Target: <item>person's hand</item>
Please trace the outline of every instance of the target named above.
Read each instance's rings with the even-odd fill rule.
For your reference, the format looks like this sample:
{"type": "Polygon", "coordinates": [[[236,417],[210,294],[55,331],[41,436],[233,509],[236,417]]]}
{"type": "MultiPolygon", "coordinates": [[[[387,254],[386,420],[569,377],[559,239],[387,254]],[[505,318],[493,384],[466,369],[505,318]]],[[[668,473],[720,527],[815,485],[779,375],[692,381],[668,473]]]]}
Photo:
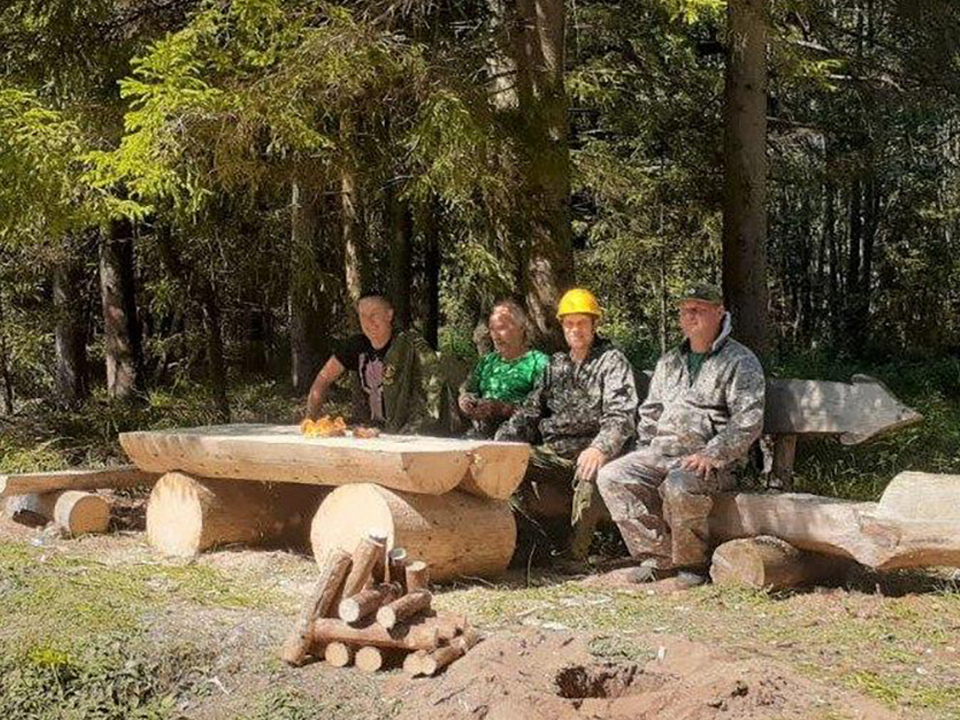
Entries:
{"type": "Polygon", "coordinates": [[[595,447],[589,447],[581,452],[577,459],[575,474],[576,481],[585,481],[590,482],[594,480],[598,471],[606,462],[606,457],[602,451],[595,447]]]}
{"type": "Polygon", "coordinates": [[[490,400],[481,402],[489,409],[490,415],[487,417],[494,418],[508,418],[513,415],[516,409],[515,405],[499,400],[490,400]]]}
{"type": "Polygon", "coordinates": [[[714,459],[699,453],[695,453],[685,457],[681,461],[681,467],[685,470],[693,472],[705,476],[710,472],[721,467],[721,463],[714,459]]]}
{"type": "Polygon", "coordinates": [[[471,418],[475,418],[479,400],[475,395],[468,393],[464,393],[459,396],[458,405],[463,414],[471,418]]]}
{"type": "Polygon", "coordinates": [[[517,405],[505,402],[506,401],[499,401],[498,411],[501,417],[508,418],[512,416],[516,411],[518,407],[517,405]]]}

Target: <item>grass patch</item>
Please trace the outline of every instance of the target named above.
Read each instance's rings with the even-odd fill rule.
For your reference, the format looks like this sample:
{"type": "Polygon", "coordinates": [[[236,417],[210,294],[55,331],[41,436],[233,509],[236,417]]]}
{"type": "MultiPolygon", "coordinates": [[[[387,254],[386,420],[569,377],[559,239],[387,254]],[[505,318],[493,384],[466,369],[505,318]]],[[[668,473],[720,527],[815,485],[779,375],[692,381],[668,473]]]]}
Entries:
{"type": "Polygon", "coordinates": [[[53,554],[47,549],[0,542],[0,594],[5,610],[0,616],[0,638],[19,637],[21,642],[45,644],[56,639],[58,646],[84,643],[90,635],[105,632],[131,632],[136,629],[142,613],[172,599],[203,607],[265,609],[274,607],[286,600],[275,591],[229,576],[214,568],[195,564],[179,566],[146,564],[107,565],[88,557],[53,554]]]}
{"type": "Polygon", "coordinates": [[[314,720],[321,718],[376,717],[385,720],[398,717],[401,706],[398,700],[380,705],[373,709],[361,699],[364,695],[358,694],[356,700],[343,698],[343,693],[329,694],[319,697],[307,693],[300,689],[288,688],[279,688],[260,696],[252,702],[252,709],[236,716],[232,720],[314,720]]]}
{"type": "Polygon", "coordinates": [[[78,720],[88,718],[103,720],[162,720],[184,717],[178,709],[186,697],[196,697],[206,692],[203,679],[214,654],[188,645],[159,648],[147,645],[125,634],[106,634],[92,637],[80,649],[66,650],[56,645],[34,645],[19,652],[4,652],[0,657],[0,716],[14,720],[78,720]]]}

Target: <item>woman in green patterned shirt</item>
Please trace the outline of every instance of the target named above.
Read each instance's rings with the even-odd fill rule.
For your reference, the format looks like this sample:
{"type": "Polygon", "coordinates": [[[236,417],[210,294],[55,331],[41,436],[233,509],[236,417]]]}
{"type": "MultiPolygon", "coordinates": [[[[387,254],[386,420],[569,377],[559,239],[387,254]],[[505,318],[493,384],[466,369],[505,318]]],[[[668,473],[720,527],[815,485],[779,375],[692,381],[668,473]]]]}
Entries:
{"type": "Polygon", "coordinates": [[[494,306],[488,321],[488,326],[495,350],[482,357],[461,389],[459,406],[464,415],[472,421],[472,429],[467,433],[473,436],[492,437],[499,425],[515,411],[535,385],[549,363],[549,358],[545,353],[528,347],[528,320],[522,308],[512,300],[502,300],[494,306]]]}

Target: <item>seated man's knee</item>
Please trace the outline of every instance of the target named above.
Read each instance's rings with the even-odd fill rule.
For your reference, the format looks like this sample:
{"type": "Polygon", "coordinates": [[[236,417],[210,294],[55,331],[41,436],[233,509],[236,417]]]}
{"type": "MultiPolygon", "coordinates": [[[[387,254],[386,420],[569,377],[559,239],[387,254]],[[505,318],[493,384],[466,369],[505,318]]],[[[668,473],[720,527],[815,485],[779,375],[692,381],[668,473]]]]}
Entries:
{"type": "Polygon", "coordinates": [[[660,494],[665,500],[669,498],[684,495],[691,495],[704,494],[706,490],[704,478],[701,474],[678,468],[668,472],[660,488],[660,494]]]}
{"type": "Polygon", "coordinates": [[[597,474],[596,483],[598,488],[602,493],[604,489],[609,487],[618,480],[619,474],[616,467],[616,461],[602,465],[597,474]]]}

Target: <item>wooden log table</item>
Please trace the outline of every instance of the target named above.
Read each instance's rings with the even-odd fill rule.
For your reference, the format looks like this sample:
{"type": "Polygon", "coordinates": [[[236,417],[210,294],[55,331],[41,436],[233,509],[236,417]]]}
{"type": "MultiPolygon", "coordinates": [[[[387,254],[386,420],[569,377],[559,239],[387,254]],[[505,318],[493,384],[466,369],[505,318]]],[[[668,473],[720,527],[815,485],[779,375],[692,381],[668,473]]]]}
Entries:
{"type": "Polygon", "coordinates": [[[384,435],[376,438],[358,439],[351,437],[316,438],[303,436],[297,426],[235,424],[184,429],[121,433],[119,442],[131,460],[142,470],[157,473],[179,471],[202,477],[327,485],[372,482],[392,489],[423,494],[442,494],[458,487],[466,492],[483,497],[507,499],[520,484],[531,451],[527,444],[424,437],[384,435]]]}
{"type": "Polygon", "coordinates": [[[416,557],[438,567],[438,579],[467,575],[495,575],[507,567],[516,539],[516,524],[506,501],[523,480],[531,448],[525,444],[423,437],[385,436],[364,439],[349,437],[316,438],[303,436],[297,426],[229,425],[121,434],[120,441],[131,460],[144,472],[163,473],[148,502],[147,529],[149,543],[165,554],[187,556],[224,543],[262,544],[297,535],[305,541],[308,530],[313,548],[346,547],[372,532],[382,532],[391,546],[416,547],[416,557]],[[332,486],[351,486],[348,493],[325,499],[332,486]]]}

